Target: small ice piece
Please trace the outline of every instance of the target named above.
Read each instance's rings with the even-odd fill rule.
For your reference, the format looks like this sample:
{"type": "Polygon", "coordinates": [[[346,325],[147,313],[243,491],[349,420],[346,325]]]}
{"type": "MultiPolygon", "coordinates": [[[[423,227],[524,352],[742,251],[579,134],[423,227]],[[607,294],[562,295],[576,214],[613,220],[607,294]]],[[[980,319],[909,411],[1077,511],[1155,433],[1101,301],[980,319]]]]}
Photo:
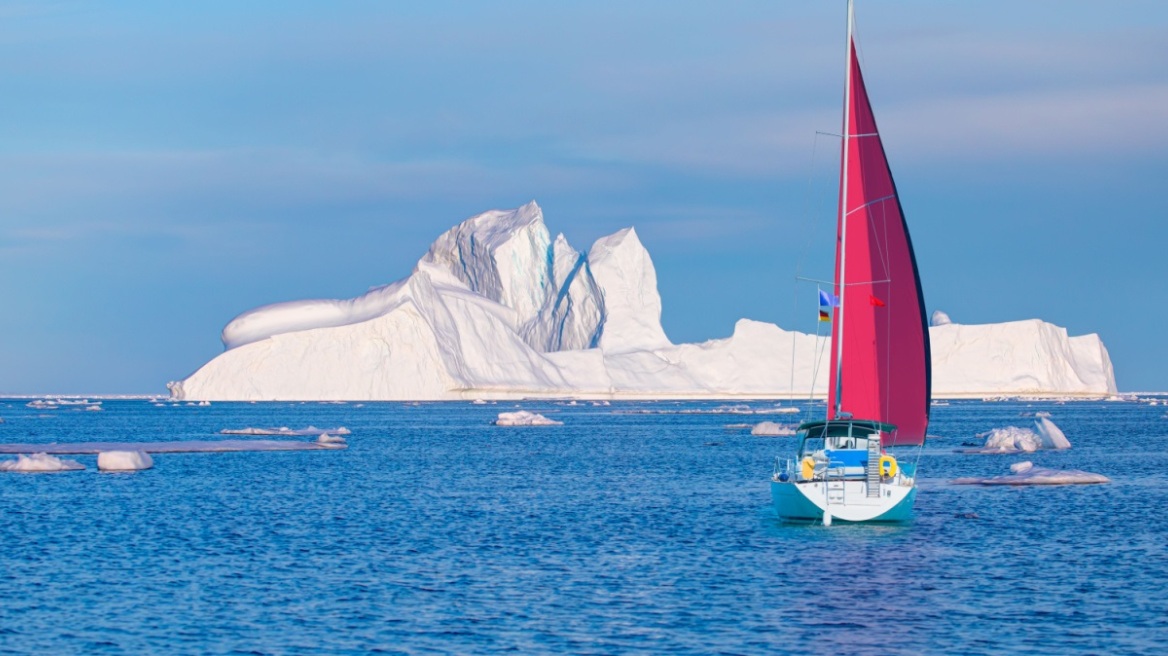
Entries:
{"type": "Polygon", "coordinates": [[[347,445],[345,439],[338,435],[331,435],[327,432],[322,434],[316,439],[317,443],[323,445],[331,447],[342,447],[347,445]]]}
{"type": "Polygon", "coordinates": [[[1071,448],[1071,444],[1062,431],[1047,417],[1040,416],[1035,423],[1037,432],[1041,439],[1042,448],[1055,449],[1067,449],[1071,448]]]}
{"type": "Polygon", "coordinates": [[[796,431],[789,427],[775,422],[763,421],[754,426],[750,433],[755,436],[766,436],[770,437],[779,436],[786,436],[795,435],[796,431]]]}
{"type": "Polygon", "coordinates": [[[99,471],[135,471],[153,468],[153,461],[150,455],[143,451],[104,451],[98,454],[97,463],[99,471]]]}
{"type": "Polygon", "coordinates": [[[1028,471],[1033,468],[1033,464],[1030,460],[1016,463],[1010,465],[1010,471],[1016,474],[1022,473],[1028,471]]]}
{"type": "Polygon", "coordinates": [[[486,405],[486,400],[477,398],[472,401],[472,404],[477,405],[486,405]]]}
{"type": "Polygon", "coordinates": [[[28,473],[53,472],[76,470],[81,470],[85,469],[84,465],[73,460],[61,459],[45,453],[38,453],[28,456],[20,454],[16,460],[0,461],[0,471],[28,473]]]}
{"type": "Polygon", "coordinates": [[[931,314],[930,326],[942,326],[951,324],[952,322],[948,314],[940,310],[936,310],[931,314]]]}
{"type": "Polygon", "coordinates": [[[1038,418],[1049,418],[1051,417],[1051,413],[1044,411],[1037,411],[1034,416],[1038,418]]]}
{"type": "Polygon", "coordinates": [[[497,426],[550,426],[563,425],[563,422],[550,419],[540,414],[521,410],[516,412],[506,412],[500,413],[494,423],[497,426]]]}
{"type": "Polygon", "coordinates": [[[85,410],[93,412],[94,411],[102,411],[103,409],[101,405],[90,405],[85,407],[85,410]]]}

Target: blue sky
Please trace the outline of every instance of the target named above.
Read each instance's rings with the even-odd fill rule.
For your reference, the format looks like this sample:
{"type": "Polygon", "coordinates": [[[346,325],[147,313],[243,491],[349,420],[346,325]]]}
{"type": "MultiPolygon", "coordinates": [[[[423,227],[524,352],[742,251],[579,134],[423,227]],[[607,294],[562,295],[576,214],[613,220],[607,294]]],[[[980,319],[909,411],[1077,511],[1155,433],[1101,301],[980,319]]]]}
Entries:
{"type": "MultiPolygon", "coordinates": [[[[623,226],[634,224],[657,264],[667,334],[676,342],[724,337],[742,316],[813,330],[812,300],[796,307],[794,273],[830,277],[837,144],[815,132],[839,130],[844,2],[500,2],[221,2],[179,3],[8,2],[0,4],[0,294],[0,393],[155,393],[220,352],[219,331],[234,315],[261,304],[312,297],[349,297],[406,275],[437,234],[472,214],[538,200],[552,231],[562,231],[579,250],[623,226]]],[[[963,324],[1041,317],[1079,334],[1098,332],[1109,349],[1122,390],[1168,390],[1165,289],[1168,212],[1161,198],[1168,166],[1168,8],[1159,2],[861,2],[857,9],[862,63],[914,239],[929,310],[942,309],[963,324]]]]}

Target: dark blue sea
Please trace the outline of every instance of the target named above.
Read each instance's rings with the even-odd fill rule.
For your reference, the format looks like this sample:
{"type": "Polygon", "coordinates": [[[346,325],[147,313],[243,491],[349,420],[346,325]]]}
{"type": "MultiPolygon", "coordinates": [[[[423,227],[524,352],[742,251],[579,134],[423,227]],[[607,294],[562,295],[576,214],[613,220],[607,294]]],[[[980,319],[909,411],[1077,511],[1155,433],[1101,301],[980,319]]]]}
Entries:
{"type": "Polygon", "coordinates": [[[0,442],[215,440],[220,429],[266,426],[348,427],[347,451],[158,454],[152,470],[128,474],[98,474],[94,456],[71,456],[89,469],[51,474],[0,473],[0,654],[670,653],[675,654],[874,653],[1037,654],[1168,653],[1168,407],[1132,402],[958,402],[934,408],[929,440],[921,455],[916,520],[900,525],[782,525],[770,505],[768,482],[775,456],[791,456],[793,438],[760,438],[726,424],[796,418],[672,412],[716,409],[725,403],[499,403],[233,404],[157,406],[145,400],[105,400],[102,412],[33,409],[16,399],[0,401],[0,442]],[[957,454],[954,449],[993,427],[1029,426],[1035,412],[1048,411],[1074,448],[1016,456],[957,454]],[[1108,485],[1022,488],[951,486],[954,477],[1007,475],[1009,464],[1027,459],[1042,467],[1083,469],[1111,477],[1108,485]],[[563,427],[505,428],[489,425],[498,413],[518,406],[564,422],[563,427]]]}

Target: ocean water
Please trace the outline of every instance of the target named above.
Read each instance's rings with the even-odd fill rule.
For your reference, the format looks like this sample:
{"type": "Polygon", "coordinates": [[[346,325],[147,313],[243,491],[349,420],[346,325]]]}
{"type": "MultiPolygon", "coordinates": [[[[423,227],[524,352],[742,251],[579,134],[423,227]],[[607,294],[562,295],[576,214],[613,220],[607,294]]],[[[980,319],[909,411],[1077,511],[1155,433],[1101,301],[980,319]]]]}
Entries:
{"type": "Polygon", "coordinates": [[[353,653],[663,653],[696,654],[818,653],[1168,653],[1168,407],[1136,403],[955,402],[933,410],[932,438],[922,452],[916,520],[899,526],[781,524],[770,505],[768,482],[775,456],[791,456],[793,439],[756,437],[724,426],[776,417],[681,413],[717,409],[722,403],[505,403],[227,404],[157,407],[144,400],[105,401],[102,412],[28,409],[23,399],[0,401],[0,442],[213,439],[220,429],[253,426],[345,426],[352,430],[347,451],[156,455],[154,469],[130,474],[98,474],[94,456],[72,456],[90,469],[56,474],[0,474],[0,653],[332,654],[353,653]],[[1037,411],[1047,411],[1073,444],[1072,450],[1019,456],[958,454],[953,451],[977,433],[1010,425],[1027,426],[1037,411]],[[1083,469],[1109,476],[1109,485],[1042,488],[973,487],[948,484],[955,477],[1007,474],[1009,464],[1027,459],[1046,467],[1083,469]],[[519,406],[564,421],[559,427],[501,428],[488,424],[499,413],[519,406]]]}

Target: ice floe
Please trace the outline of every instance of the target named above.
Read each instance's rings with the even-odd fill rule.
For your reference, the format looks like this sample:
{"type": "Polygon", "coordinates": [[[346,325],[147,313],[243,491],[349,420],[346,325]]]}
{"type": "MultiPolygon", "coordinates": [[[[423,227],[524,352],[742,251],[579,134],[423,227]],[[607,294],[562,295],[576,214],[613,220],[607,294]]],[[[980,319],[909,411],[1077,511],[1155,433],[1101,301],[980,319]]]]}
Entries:
{"type": "Polygon", "coordinates": [[[961,449],[965,453],[1007,454],[1016,453],[1027,453],[1045,449],[1063,450],[1071,448],[1071,444],[1062,431],[1048,417],[1038,417],[1034,423],[1034,429],[1011,426],[994,429],[976,436],[985,440],[980,447],[972,445],[976,448],[961,449]]]}
{"type": "Polygon", "coordinates": [[[330,447],[341,448],[347,445],[345,438],[338,435],[334,435],[327,433],[322,433],[316,440],[317,444],[330,447]]]}
{"type": "Polygon", "coordinates": [[[799,414],[800,408],[788,406],[780,406],[760,408],[755,408],[745,405],[724,405],[713,408],[666,408],[662,409],[652,408],[621,410],[614,411],[614,414],[637,414],[670,415],[676,414],[685,415],[764,415],[787,414],[799,414]]]}
{"type": "Polygon", "coordinates": [[[796,434],[796,430],[790,426],[768,421],[764,421],[754,426],[751,430],[751,434],[755,436],[766,436],[770,437],[781,436],[790,436],[796,434]]]}
{"type": "Polygon", "coordinates": [[[1079,470],[1060,470],[1034,466],[1030,460],[1010,465],[1011,474],[984,478],[978,477],[957,478],[951,482],[957,485],[1008,485],[1013,486],[1036,485],[1068,485],[1109,483],[1110,479],[1103,475],[1079,470]]]}
{"type": "Polygon", "coordinates": [[[84,470],[85,466],[73,460],[61,459],[45,453],[37,453],[30,455],[19,454],[16,460],[9,460],[0,462],[0,471],[28,473],[55,472],[77,470],[84,470]]]}
{"type": "Polygon", "coordinates": [[[117,451],[105,451],[98,454],[97,463],[98,469],[102,471],[138,471],[152,468],[154,464],[150,455],[143,451],[137,450],[130,451],[119,450],[117,451]]]}
{"type": "Polygon", "coordinates": [[[222,429],[219,434],[234,435],[312,436],[327,433],[331,435],[350,435],[350,430],[344,427],[330,428],[318,428],[313,425],[303,429],[292,429],[288,427],[271,428],[259,427],[250,427],[239,429],[222,429]]]}
{"type": "Polygon", "coordinates": [[[563,422],[550,419],[540,414],[521,410],[516,412],[507,412],[499,413],[498,417],[493,423],[497,426],[554,426],[563,425],[563,422]]]}

